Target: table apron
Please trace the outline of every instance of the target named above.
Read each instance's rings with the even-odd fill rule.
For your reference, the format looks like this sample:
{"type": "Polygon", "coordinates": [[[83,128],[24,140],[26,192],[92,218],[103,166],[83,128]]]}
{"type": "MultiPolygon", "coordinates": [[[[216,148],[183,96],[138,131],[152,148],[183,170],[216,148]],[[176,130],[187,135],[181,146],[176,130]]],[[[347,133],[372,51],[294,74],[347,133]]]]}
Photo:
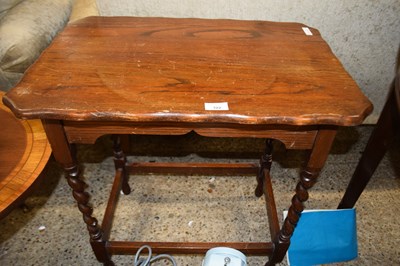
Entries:
{"type": "Polygon", "coordinates": [[[312,149],[319,126],[301,126],[279,125],[253,125],[233,124],[195,123],[149,123],[127,122],[80,121],[63,121],[64,128],[67,138],[70,143],[93,144],[99,136],[110,134],[131,134],[154,135],[183,135],[193,131],[201,136],[210,137],[221,137],[240,138],[244,137],[251,138],[272,138],[280,141],[285,145],[287,149],[312,149]]]}

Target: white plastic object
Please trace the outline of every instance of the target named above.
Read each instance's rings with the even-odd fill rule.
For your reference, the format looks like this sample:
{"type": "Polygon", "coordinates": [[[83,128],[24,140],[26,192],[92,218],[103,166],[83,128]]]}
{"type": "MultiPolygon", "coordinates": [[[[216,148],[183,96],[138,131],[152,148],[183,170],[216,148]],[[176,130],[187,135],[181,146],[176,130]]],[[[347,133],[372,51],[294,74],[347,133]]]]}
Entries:
{"type": "Polygon", "coordinates": [[[237,250],[232,248],[222,247],[217,247],[211,249],[207,251],[205,258],[203,260],[202,266],[247,266],[246,259],[245,255],[241,252],[237,250]]]}

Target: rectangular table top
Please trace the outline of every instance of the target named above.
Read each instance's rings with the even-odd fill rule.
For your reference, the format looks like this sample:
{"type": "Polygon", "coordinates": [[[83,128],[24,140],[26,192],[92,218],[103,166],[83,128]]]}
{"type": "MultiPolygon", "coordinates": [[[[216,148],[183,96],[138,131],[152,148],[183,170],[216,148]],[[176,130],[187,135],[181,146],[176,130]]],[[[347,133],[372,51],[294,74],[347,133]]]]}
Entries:
{"type": "Polygon", "coordinates": [[[340,125],[348,126],[360,124],[371,111],[372,106],[332,52],[317,30],[298,23],[286,23],[258,21],[121,17],[89,17],[67,26],[29,69],[21,82],[3,97],[3,101],[20,118],[56,119],[82,121],[194,122],[233,123],[241,124],[340,125]],[[211,110],[206,110],[207,103],[211,110]]]}

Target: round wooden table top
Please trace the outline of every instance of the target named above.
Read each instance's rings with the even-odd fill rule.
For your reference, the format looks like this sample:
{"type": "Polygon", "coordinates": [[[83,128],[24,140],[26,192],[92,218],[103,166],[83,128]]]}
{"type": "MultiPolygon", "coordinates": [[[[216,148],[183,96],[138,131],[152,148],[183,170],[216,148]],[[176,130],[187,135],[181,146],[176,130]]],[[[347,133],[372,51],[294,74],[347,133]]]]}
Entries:
{"type": "MultiPolygon", "coordinates": [[[[0,219],[4,218],[12,209],[22,203],[34,183],[45,166],[51,153],[51,149],[46,137],[45,133],[40,120],[20,120],[15,117],[8,108],[0,103],[0,121],[1,125],[0,136],[0,219]]],[[[0,90],[0,98],[5,94],[0,90]]]]}

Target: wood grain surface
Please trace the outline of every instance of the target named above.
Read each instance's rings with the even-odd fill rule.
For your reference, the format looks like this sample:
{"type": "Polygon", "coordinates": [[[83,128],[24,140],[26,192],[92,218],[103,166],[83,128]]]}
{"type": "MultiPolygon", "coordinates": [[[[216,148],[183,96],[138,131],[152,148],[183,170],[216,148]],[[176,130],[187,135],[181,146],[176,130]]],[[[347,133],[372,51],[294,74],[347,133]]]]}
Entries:
{"type": "MultiPolygon", "coordinates": [[[[40,120],[18,120],[10,111],[7,107],[0,105],[0,121],[2,125],[0,132],[0,219],[6,216],[10,211],[24,200],[33,185],[46,164],[51,153],[51,149],[42,126],[40,120]]],[[[0,92],[1,97],[4,93],[0,92]]]]}
{"type": "Polygon", "coordinates": [[[2,99],[19,118],[33,118],[81,121],[132,121],[149,122],[172,121],[199,123],[207,122],[245,124],[330,125],[342,125],[347,126],[360,124],[372,109],[372,105],[343,67],[316,29],[310,28],[312,35],[305,35],[302,24],[253,21],[155,18],[111,17],[90,17],[68,25],[28,71],[22,81],[2,99]],[[205,111],[204,103],[228,102],[229,110],[205,111]]]}

